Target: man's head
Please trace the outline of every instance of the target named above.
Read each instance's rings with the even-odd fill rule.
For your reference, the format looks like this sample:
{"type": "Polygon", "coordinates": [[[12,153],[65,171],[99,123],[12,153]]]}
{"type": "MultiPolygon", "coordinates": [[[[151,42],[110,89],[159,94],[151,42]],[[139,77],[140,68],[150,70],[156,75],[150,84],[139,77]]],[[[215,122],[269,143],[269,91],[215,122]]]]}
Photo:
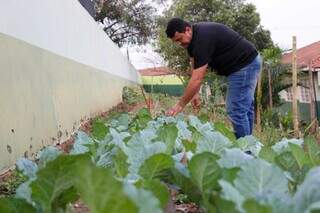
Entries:
{"type": "Polygon", "coordinates": [[[180,45],[185,48],[187,48],[191,41],[192,37],[192,29],[191,24],[179,18],[173,18],[168,22],[166,31],[167,37],[171,39],[174,42],[180,45]]]}

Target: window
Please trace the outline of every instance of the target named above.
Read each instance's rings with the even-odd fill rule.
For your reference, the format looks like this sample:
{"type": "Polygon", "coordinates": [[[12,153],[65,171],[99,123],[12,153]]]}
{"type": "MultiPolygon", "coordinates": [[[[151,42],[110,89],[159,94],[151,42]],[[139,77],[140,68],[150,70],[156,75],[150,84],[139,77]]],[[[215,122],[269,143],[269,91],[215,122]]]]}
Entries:
{"type": "Polygon", "coordinates": [[[306,103],[310,103],[311,102],[310,95],[310,89],[305,87],[300,87],[300,102],[306,103]]]}

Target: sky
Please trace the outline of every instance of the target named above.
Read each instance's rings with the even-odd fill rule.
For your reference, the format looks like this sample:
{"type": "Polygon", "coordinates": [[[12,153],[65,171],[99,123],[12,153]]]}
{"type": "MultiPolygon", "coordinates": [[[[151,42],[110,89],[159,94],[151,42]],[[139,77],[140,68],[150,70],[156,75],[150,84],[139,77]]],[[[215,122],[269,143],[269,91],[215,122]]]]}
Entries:
{"type": "MultiPolygon", "coordinates": [[[[297,36],[297,46],[299,48],[320,40],[320,0],[248,0],[246,1],[252,3],[256,6],[261,19],[261,23],[266,29],[270,30],[272,39],[279,46],[284,49],[290,49],[292,45],[292,36],[297,36]]],[[[155,53],[150,45],[145,46],[147,47],[142,48],[133,47],[129,48],[130,59],[133,65],[138,69],[163,65],[165,64],[159,55],[155,53]]]]}

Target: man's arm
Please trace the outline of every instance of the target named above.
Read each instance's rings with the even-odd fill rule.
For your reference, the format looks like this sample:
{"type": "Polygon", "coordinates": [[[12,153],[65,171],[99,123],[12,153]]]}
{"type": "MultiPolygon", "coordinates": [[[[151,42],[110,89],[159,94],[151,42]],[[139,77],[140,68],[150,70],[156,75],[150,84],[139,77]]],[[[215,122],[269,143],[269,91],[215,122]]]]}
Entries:
{"type": "Polygon", "coordinates": [[[178,104],[182,107],[184,108],[186,104],[188,104],[193,97],[198,93],[201,86],[202,81],[205,76],[207,69],[208,65],[205,65],[201,67],[193,70],[192,71],[192,75],[190,80],[187,86],[183,96],[179,102],[178,104]]]}
{"type": "Polygon", "coordinates": [[[177,114],[183,110],[187,103],[189,103],[192,98],[198,93],[203,79],[206,73],[208,65],[207,64],[199,68],[192,70],[192,75],[190,80],[187,86],[183,96],[179,102],[173,107],[169,110],[167,111],[167,115],[172,116],[176,115],[177,114]]]}

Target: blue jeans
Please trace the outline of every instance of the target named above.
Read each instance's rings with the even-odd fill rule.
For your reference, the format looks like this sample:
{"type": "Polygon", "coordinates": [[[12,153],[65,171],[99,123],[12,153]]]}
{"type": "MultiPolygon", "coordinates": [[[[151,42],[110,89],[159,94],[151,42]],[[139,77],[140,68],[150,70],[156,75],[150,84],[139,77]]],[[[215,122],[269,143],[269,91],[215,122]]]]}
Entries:
{"type": "Polygon", "coordinates": [[[227,78],[228,82],[227,99],[226,103],[227,107],[227,112],[228,116],[231,121],[237,138],[243,137],[247,135],[252,135],[252,129],[253,131],[255,113],[254,104],[254,96],[258,78],[261,68],[261,59],[259,54],[250,64],[236,72],[231,74],[227,78]]]}

